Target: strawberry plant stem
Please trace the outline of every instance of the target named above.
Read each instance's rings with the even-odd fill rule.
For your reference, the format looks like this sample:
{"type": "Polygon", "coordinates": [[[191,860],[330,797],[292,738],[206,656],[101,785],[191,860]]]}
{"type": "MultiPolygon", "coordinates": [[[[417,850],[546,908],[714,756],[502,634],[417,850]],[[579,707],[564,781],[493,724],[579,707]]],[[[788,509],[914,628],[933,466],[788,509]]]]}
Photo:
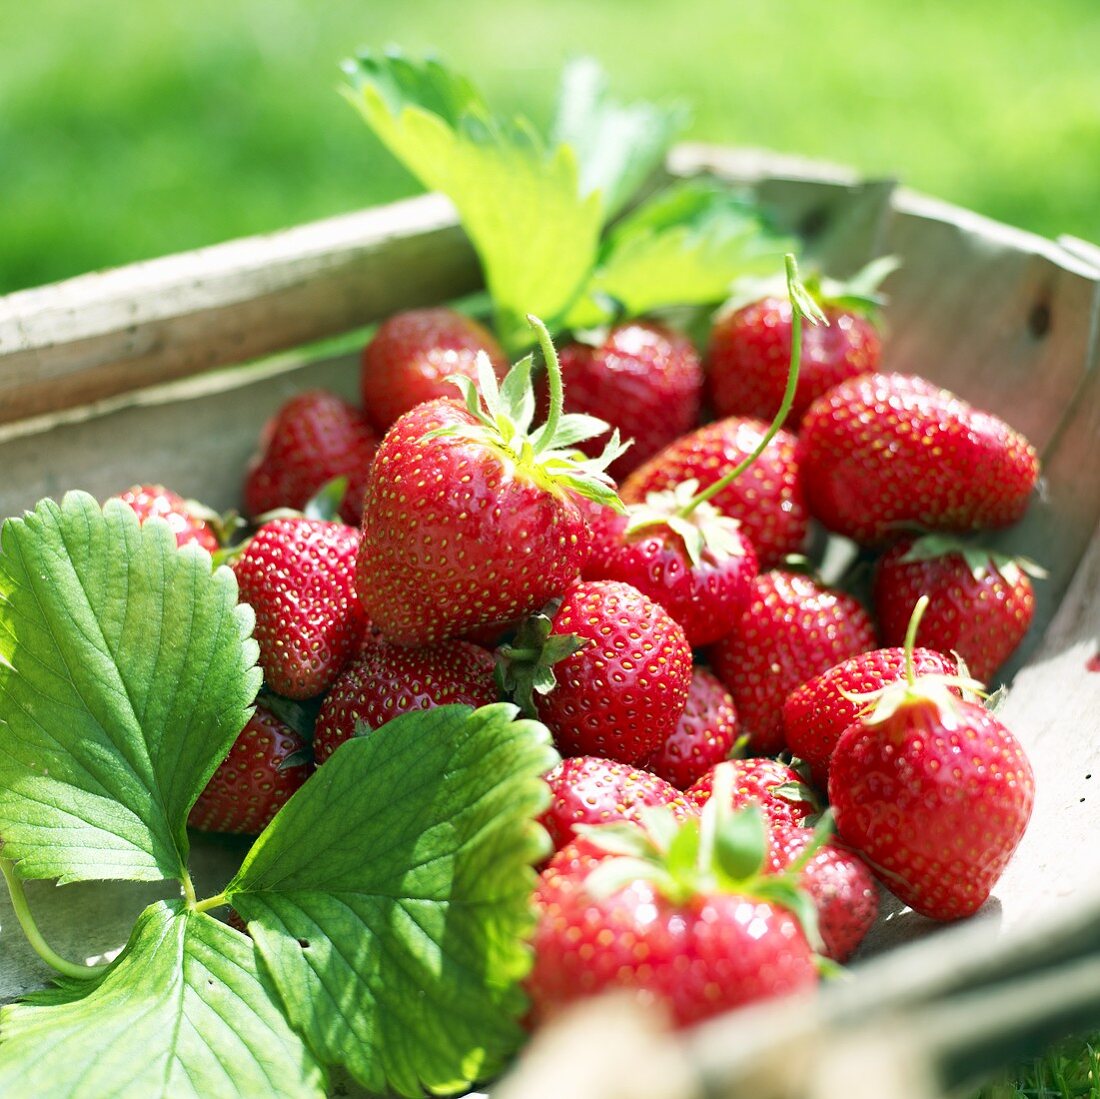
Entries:
{"type": "Polygon", "coordinates": [[[198,913],[205,912],[220,907],[229,903],[224,892],[197,902],[193,905],[193,910],[198,913]]]}
{"type": "MultiPolygon", "coordinates": [[[[722,491],[755,462],[778,432],[789,414],[794,401],[800,368],[802,337],[802,323],[805,303],[810,300],[798,282],[797,266],[794,255],[788,253],[785,257],[787,284],[792,308],[791,323],[791,354],[787,382],[781,404],[770,426],[751,454],[720,479],[698,493],[677,514],[686,518],[701,504],[709,501],[722,491]]],[[[809,314],[810,323],[818,323],[818,318],[825,320],[819,310],[815,310],[817,315],[809,314]]]]}
{"type": "Polygon", "coordinates": [[[913,661],[913,650],[915,646],[916,636],[920,621],[929,603],[929,597],[923,594],[915,605],[908,625],[904,643],[905,667],[906,678],[910,688],[916,684],[916,676],[913,661]]]}
{"type": "Polygon", "coordinates": [[[545,423],[533,448],[534,452],[538,454],[551,444],[555,436],[563,408],[564,398],[564,388],[559,360],[548,330],[541,320],[530,313],[527,317],[528,322],[535,330],[544,357],[549,387],[549,409],[545,423]]]}
{"type": "Polygon", "coordinates": [[[46,942],[38,928],[31,913],[21,879],[17,875],[11,860],[0,858],[0,866],[11,897],[13,910],[26,937],[37,954],[49,965],[64,976],[80,979],[90,979],[106,971],[109,967],[105,964],[87,965],[71,962],[57,954],[46,942]]]}

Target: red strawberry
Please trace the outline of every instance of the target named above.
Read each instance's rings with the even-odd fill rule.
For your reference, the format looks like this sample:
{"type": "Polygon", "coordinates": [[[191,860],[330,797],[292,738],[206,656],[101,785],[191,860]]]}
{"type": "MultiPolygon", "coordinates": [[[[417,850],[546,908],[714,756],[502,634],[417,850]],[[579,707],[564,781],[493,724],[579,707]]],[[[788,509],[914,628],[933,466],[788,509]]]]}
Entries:
{"type": "Polygon", "coordinates": [[[686,705],[675,730],[646,762],[647,768],[684,791],[705,774],[710,768],[728,758],[738,733],[738,720],[732,696],[710,671],[700,666],[694,666],[686,705]]]}
{"type": "Polygon", "coordinates": [[[365,480],[380,440],[362,413],[334,394],[319,389],[298,394],[285,403],[264,427],[258,451],[250,461],[244,486],[244,501],[247,514],[253,518],[277,508],[301,510],[321,487],[338,476],[347,477],[347,486],[339,514],[350,523],[359,524],[365,480]]]}
{"type": "Polygon", "coordinates": [[[354,588],[355,561],[359,542],[358,530],[339,523],[298,518],[274,520],[262,526],[233,564],[242,601],[251,605],[257,618],[254,634],[260,648],[260,662],[268,688],[293,700],[314,697],[327,689],[357,650],[367,624],[354,588]]]}
{"type": "Polygon", "coordinates": [[[959,654],[974,678],[987,682],[1024,639],[1034,614],[1034,591],[1027,573],[1041,577],[1045,573],[1028,560],[986,550],[941,536],[929,536],[918,539],[907,538],[891,549],[879,560],[874,579],[874,605],[884,643],[902,645],[910,617],[921,594],[931,599],[921,621],[921,640],[931,648],[959,654]]]}
{"type": "Polygon", "coordinates": [[[548,726],[562,755],[597,755],[632,764],[654,753],[675,729],[686,703],[691,682],[692,654],[681,627],[661,607],[629,585],[608,581],[579,582],[568,589],[554,616],[536,615],[521,631],[514,644],[502,650],[504,685],[526,712],[533,713],[548,726]]]}
{"type": "MultiPolygon", "coordinates": [[[[754,463],[710,501],[722,514],[738,519],[759,557],[761,568],[776,565],[785,555],[800,552],[807,536],[809,518],[803,496],[800,469],[795,457],[796,437],[785,431],[779,431],[754,463]]],[[[628,504],[643,503],[650,493],[674,488],[683,482],[693,480],[704,490],[751,455],[768,428],[765,422],[735,417],[712,423],[678,439],[632,473],[622,485],[621,497],[628,504]]]]}
{"type": "MultiPolygon", "coordinates": [[[[918,678],[910,665],[904,681],[883,689],[870,712],[848,728],[837,743],[830,766],[829,793],[840,838],[862,855],[885,885],[913,910],[936,919],[957,919],[974,913],[986,900],[1027,828],[1034,799],[1034,775],[1022,747],[1008,729],[985,707],[953,697],[943,676],[918,678]]],[[[910,649],[925,599],[916,607],[907,642],[910,649]]],[[[974,681],[956,680],[957,686],[970,687],[974,681]]]]}
{"type": "MultiPolygon", "coordinates": [[[[561,348],[560,357],[568,411],[590,414],[618,428],[622,436],[633,441],[633,445],[609,467],[609,473],[618,480],[698,423],[703,377],[699,357],[689,339],[667,328],[655,324],[632,321],[612,328],[598,347],[576,341],[561,348]]],[[[581,448],[594,457],[597,452],[589,443],[581,448]]]]}
{"type": "Polygon", "coordinates": [[[593,545],[582,575],[588,580],[605,579],[628,583],[662,605],[683,628],[692,648],[709,644],[725,634],[748,598],[751,582],[758,572],[756,554],[737,521],[721,515],[709,502],[691,506],[698,485],[689,480],[670,492],[651,493],[644,504],[630,505],[625,515],[608,508],[592,523],[593,545]]]}
{"type": "Polygon", "coordinates": [[[138,485],[127,490],[116,497],[129,505],[142,522],[154,515],[165,520],[175,536],[179,547],[193,543],[213,554],[220,548],[218,538],[205,519],[196,513],[196,508],[176,493],[160,485],[138,485]]]}
{"type": "Polygon", "coordinates": [[[714,671],[734,697],[743,731],[749,735],[752,750],[759,755],[774,754],[783,748],[782,705],[790,691],[839,662],[875,646],[874,627],[864,608],[851,596],[824,588],[807,576],[773,570],[754,580],[752,598],[731,633],[711,648],[714,671]]]}
{"type": "MultiPolygon", "coordinates": [[[[525,616],[559,595],[577,577],[588,553],[590,533],[573,493],[614,501],[614,492],[603,469],[620,450],[614,438],[601,460],[581,461],[572,446],[597,430],[590,420],[561,415],[560,385],[547,424],[533,432],[530,427],[534,404],[529,384],[530,358],[519,363],[498,392],[487,357],[482,356],[481,398],[465,379],[466,406],[450,400],[428,401],[402,416],[387,433],[373,463],[365,500],[363,546],[357,576],[358,592],[372,620],[389,639],[405,644],[423,644],[525,616]]],[[[553,349],[543,327],[540,335],[550,372],[558,376],[553,349]]]]}
{"type": "MultiPolygon", "coordinates": [[[[809,766],[815,783],[823,790],[827,788],[829,761],[839,737],[857,718],[864,703],[850,700],[842,693],[865,694],[901,680],[905,673],[905,657],[902,647],[874,650],[851,657],[798,687],[787,696],[782,711],[784,738],[788,750],[809,766]]],[[[914,667],[918,675],[934,674],[952,676],[959,674],[955,662],[941,653],[924,648],[913,650],[914,667]]]]}
{"type": "Polygon", "coordinates": [[[188,825],[201,830],[248,835],[258,835],[306,779],[313,769],[306,742],[301,735],[260,702],[252,716],[196,801],[188,817],[188,825]]]}
{"type": "MultiPolygon", "coordinates": [[[[706,362],[709,394],[718,416],[739,415],[771,420],[780,408],[787,382],[792,339],[792,304],[778,287],[758,282],[750,285],[724,308],[712,329],[706,362]]],[[[875,261],[846,284],[827,279],[806,279],[806,290],[820,308],[827,324],[802,323],[801,367],[788,422],[797,425],[811,402],[842,381],[877,369],[882,346],[875,323],[881,300],[874,293],[880,281],[897,266],[893,258],[875,261]]]]}
{"type": "Polygon", "coordinates": [[[830,529],[869,546],[879,544],[905,524],[919,524],[941,531],[963,531],[1010,525],[1022,517],[1038,478],[1038,459],[1029,442],[1002,421],[922,379],[893,374],[874,374],[844,382],[816,401],[804,416],[797,450],[811,513],[830,529]]]}
{"type": "MultiPolygon", "coordinates": [[[[800,826],[819,809],[799,773],[783,763],[769,758],[750,758],[732,760],[719,766],[729,769],[733,776],[731,807],[736,810],[757,804],[771,823],[788,826],[800,826]]],[[[716,768],[712,768],[687,790],[687,797],[701,809],[711,798],[714,788],[716,768]]]]}
{"type": "Polygon", "coordinates": [[[444,306],[400,312],[382,323],[363,353],[361,380],[362,401],[368,418],[378,431],[384,433],[400,416],[423,402],[454,396],[455,390],[446,378],[458,375],[477,381],[477,352],[486,352],[498,378],[502,378],[507,368],[507,361],[496,340],[486,328],[474,320],[444,306]]]}
{"type": "MultiPolygon", "coordinates": [[[[878,893],[872,873],[858,855],[833,838],[821,844],[799,871],[799,882],[812,899],[817,912],[818,928],[824,947],[823,953],[837,962],[844,962],[853,954],[875,922],[878,911],[878,893]]],[[[770,829],[768,865],[775,872],[788,870],[815,839],[812,829],[774,824],[770,829]]]]}
{"type": "Polygon", "coordinates": [[[494,659],[491,653],[471,643],[452,641],[422,648],[410,648],[376,640],[364,644],[361,656],[342,671],[323,701],[314,733],[314,751],[317,763],[322,764],[340,744],[354,736],[359,722],[374,730],[401,714],[454,703],[478,707],[496,702],[499,696],[494,679],[494,659]]]}
{"type": "Polygon", "coordinates": [[[606,834],[609,849],[627,856],[602,858],[584,849],[568,848],[556,856],[542,876],[535,897],[538,921],[534,938],[534,964],[527,981],[535,1022],[543,1022],[577,999],[615,989],[631,994],[647,1009],[661,1008],[681,1027],[744,1004],[813,987],[817,979],[811,948],[793,909],[805,911],[808,902],[792,883],[763,874],[767,839],[760,817],[729,817],[727,805],[724,819],[707,822],[716,840],[700,844],[700,820],[646,830],[626,823],[589,831],[585,838],[599,846],[606,834]],[[696,851],[693,864],[671,852],[696,851]]]}
{"type": "Polygon", "coordinates": [[[679,820],[695,813],[695,806],[684,799],[679,790],[651,772],[600,757],[578,756],[563,760],[550,771],[546,778],[551,794],[551,803],[541,818],[555,848],[559,850],[577,840],[576,825],[595,825],[626,821],[641,821],[641,810],[657,806],[670,806],[679,820]]]}

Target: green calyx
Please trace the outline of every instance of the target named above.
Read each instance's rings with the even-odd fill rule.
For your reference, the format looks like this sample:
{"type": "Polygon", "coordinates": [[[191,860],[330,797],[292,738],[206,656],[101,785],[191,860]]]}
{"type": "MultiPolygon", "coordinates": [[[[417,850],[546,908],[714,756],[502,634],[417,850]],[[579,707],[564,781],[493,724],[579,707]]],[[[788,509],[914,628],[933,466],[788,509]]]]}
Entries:
{"type": "Polygon", "coordinates": [[[529,315],[528,320],[536,332],[544,355],[550,391],[550,408],[545,423],[533,428],[536,400],[531,378],[533,359],[529,354],[515,364],[499,386],[488,355],[480,351],[477,357],[478,382],[463,376],[453,376],[448,379],[460,389],[465,405],[475,422],[470,425],[441,427],[425,437],[461,437],[480,442],[497,450],[514,464],[518,474],[528,476],[554,491],[567,490],[622,512],[623,507],[607,468],[631,444],[621,442],[617,429],[597,458],[586,458],[576,446],[609,430],[609,424],[593,416],[563,412],[564,394],[560,364],[547,329],[539,319],[529,315]]]}
{"type": "Polygon", "coordinates": [[[739,535],[740,521],[724,514],[711,504],[705,501],[686,511],[698,492],[698,482],[692,478],[667,490],[649,493],[644,503],[627,506],[628,522],[624,532],[629,535],[659,527],[666,527],[679,537],[693,567],[699,567],[705,554],[718,564],[744,554],[744,539],[739,535]]]}
{"type": "Polygon", "coordinates": [[[827,816],[816,826],[813,839],[792,865],[779,873],[765,873],[768,844],[768,828],[762,811],[754,806],[734,812],[731,802],[735,779],[733,765],[723,764],[716,769],[712,793],[700,815],[679,823],[670,808],[661,807],[642,810],[642,824],[627,822],[604,825],[579,826],[577,832],[612,856],[598,864],[587,877],[585,887],[594,896],[601,899],[640,880],[650,883],[667,899],[679,905],[698,895],[725,893],[742,895],[782,906],[797,916],[813,949],[822,949],[814,903],[799,883],[800,872],[832,832],[831,818],[827,816]]]}
{"type": "MultiPolygon", "coordinates": [[[[883,281],[902,264],[896,256],[885,256],[873,260],[848,280],[839,280],[828,277],[816,271],[805,277],[803,284],[806,293],[819,310],[833,309],[861,316],[877,324],[886,299],[879,289],[883,281]]],[[[766,298],[783,297],[787,288],[779,277],[739,279],[734,283],[730,295],[715,316],[716,321],[724,319],[748,305],[766,298]]]]}
{"type": "Polygon", "coordinates": [[[841,689],[840,693],[848,700],[861,704],[860,719],[865,725],[876,725],[884,723],[904,708],[913,705],[930,705],[935,708],[945,728],[952,728],[959,711],[959,705],[966,699],[958,697],[957,691],[980,698],[986,697],[983,683],[967,675],[946,675],[937,673],[917,675],[913,663],[913,653],[920,621],[929,603],[928,596],[921,596],[914,607],[907,630],[904,649],[905,657],[905,678],[870,692],[851,692],[841,689]]]}
{"type": "Polygon", "coordinates": [[[557,684],[553,666],[589,645],[590,640],[574,634],[552,634],[554,616],[560,607],[562,600],[554,600],[538,613],[527,618],[520,627],[513,644],[500,647],[495,673],[497,685],[502,694],[516,703],[524,716],[533,719],[538,717],[534,695],[544,696],[549,694],[557,684]]]}
{"type": "Polygon", "coordinates": [[[1008,554],[981,546],[961,538],[939,533],[929,533],[918,538],[901,559],[901,563],[912,563],[937,560],[944,557],[957,554],[963,558],[971,574],[977,582],[987,578],[994,572],[999,573],[1010,584],[1018,584],[1024,574],[1037,579],[1044,579],[1048,575],[1045,569],[1027,557],[1008,554]]]}

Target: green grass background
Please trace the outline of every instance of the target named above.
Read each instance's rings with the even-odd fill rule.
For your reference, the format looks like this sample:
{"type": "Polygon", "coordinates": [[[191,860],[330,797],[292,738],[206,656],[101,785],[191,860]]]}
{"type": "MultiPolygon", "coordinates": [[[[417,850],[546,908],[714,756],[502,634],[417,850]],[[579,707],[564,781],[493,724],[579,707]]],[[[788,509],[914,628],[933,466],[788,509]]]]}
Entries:
{"type": "Polygon", "coordinates": [[[545,118],[557,70],[568,54],[587,50],[605,62],[622,94],[685,98],[696,106],[691,137],[795,152],[899,177],[915,187],[1049,236],[1065,232],[1100,241],[1100,4],[1095,0],[907,0],[678,0],[565,0],[364,2],[360,0],[147,0],[109,3],[102,0],[3,0],[0,33],[0,292],[389,200],[414,189],[336,93],[339,60],[361,43],[437,50],[477,79],[494,101],[545,118]]]}
{"type": "MultiPolygon", "coordinates": [[[[364,2],[360,0],[114,0],[0,0],[0,293],[381,202],[415,191],[414,182],[393,164],[337,93],[339,60],[361,43],[438,51],[474,78],[495,103],[546,119],[560,63],[572,53],[589,52],[602,59],[621,95],[687,99],[696,108],[690,138],[793,152],[899,178],[914,187],[1048,236],[1069,233],[1100,242],[1100,0],[830,0],[565,0],[364,2]]],[[[1098,1095],[1095,1058],[1076,1045],[1036,1067],[1011,1072],[990,1095],[1098,1095]]]]}

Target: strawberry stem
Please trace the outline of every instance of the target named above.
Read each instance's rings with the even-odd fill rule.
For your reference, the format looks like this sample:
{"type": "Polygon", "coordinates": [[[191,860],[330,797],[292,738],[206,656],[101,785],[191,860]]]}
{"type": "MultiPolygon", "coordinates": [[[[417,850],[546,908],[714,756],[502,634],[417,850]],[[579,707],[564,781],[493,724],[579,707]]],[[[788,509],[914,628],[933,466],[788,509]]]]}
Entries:
{"type": "Polygon", "coordinates": [[[787,288],[792,308],[791,325],[791,354],[787,382],[781,404],[770,426],[751,454],[720,479],[697,494],[677,513],[682,517],[688,517],[700,504],[710,501],[756,461],[783,425],[793,405],[800,370],[802,339],[802,321],[804,317],[814,324],[828,322],[820,308],[810,296],[798,278],[797,265],[794,255],[789,253],[785,257],[787,288]]]}
{"type": "Polygon", "coordinates": [[[920,621],[929,603],[929,597],[923,594],[915,605],[907,629],[904,644],[905,666],[906,679],[909,686],[913,687],[916,683],[916,675],[913,662],[913,651],[915,646],[916,636],[920,621]]]}
{"type": "Polygon", "coordinates": [[[538,454],[551,445],[556,434],[564,403],[564,387],[560,364],[552,339],[544,323],[537,317],[532,314],[527,314],[527,321],[535,330],[544,358],[549,386],[549,409],[545,423],[537,440],[533,446],[534,453],[538,454]]]}
{"type": "Polygon", "coordinates": [[[38,955],[55,970],[65,976],[80,979],[94,978],[108,969],[110,965],[85,965],[72,962],[58,955],[46,942],[36,924],[31,913],[22,880],[15,874],[14,864],[10,859],[0,858],[0,868],[8,888],[14,913],[28,941],[38,955]]]}

